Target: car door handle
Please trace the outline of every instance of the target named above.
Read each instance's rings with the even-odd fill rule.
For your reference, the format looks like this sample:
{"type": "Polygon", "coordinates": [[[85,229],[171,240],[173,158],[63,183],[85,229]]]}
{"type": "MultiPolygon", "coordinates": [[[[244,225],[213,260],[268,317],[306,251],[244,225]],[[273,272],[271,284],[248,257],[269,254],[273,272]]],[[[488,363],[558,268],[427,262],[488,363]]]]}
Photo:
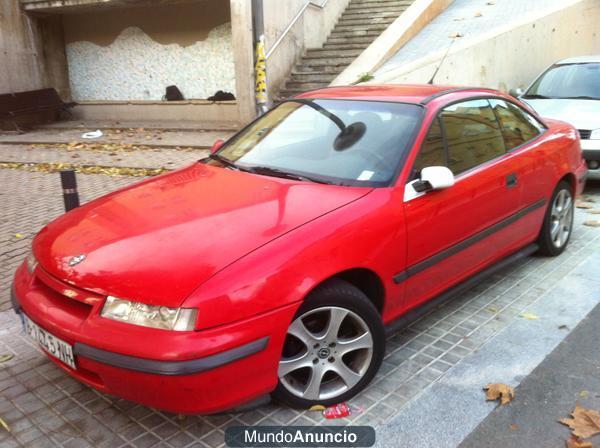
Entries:
{"type": "Polygon", "coordinates": [[[506,184],[507,188],[512,188],[518,185],[518,179],[516,174],[514,173],[512,173],[506,176],[506,184]]]}

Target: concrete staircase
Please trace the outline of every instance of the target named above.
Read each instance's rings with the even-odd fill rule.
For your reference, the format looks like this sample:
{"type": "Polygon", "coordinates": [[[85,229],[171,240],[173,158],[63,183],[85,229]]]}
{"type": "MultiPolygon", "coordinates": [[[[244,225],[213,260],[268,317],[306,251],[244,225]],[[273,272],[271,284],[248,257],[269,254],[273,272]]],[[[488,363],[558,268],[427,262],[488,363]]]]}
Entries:
{"type": "Polygon", "coordinates": [[[305,55],[295,67],[285,85],[280,92],[279,97],[286,98],[297,94],[303,91],[326,87],[357,57],[398,17],[412,4],[414,0],[351,0],[351,1],[321,49],[308,49],[305,55]]]}

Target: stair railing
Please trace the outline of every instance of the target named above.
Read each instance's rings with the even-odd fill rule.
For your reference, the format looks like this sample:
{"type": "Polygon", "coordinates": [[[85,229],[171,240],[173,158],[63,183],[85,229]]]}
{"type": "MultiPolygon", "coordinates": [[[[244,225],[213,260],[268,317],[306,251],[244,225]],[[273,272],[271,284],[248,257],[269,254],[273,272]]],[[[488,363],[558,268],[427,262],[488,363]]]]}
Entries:
{"type": "Polygon", "coordinates": [[[325,7],[329,0],[324,0],[321,4],[311,1],[306,2],[305,4],[295,16],[282,33],[277,39],[273,45],[266,54],[266,59],[268,60],[294,26],[298,20],[302,17],[307,8],[312,5],[321,9],[325,7]]]}

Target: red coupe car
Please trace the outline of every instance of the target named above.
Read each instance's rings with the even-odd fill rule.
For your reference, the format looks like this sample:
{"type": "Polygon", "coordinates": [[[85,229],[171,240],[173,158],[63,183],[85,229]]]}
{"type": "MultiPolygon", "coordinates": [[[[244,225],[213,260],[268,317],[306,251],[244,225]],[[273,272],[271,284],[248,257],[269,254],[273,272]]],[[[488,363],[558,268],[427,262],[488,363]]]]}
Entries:
{"type": "Polygon", "coordinates": [[[186,168],[143,181],[72,210],[46,226],[33,240],[32,252],[16,273],[13,290],[14,307],[24,319],[26,331],[36,339],[51,359],[72,376],[98,390],[164,410],[182,413],[211,413],[237,407],[270,395],[293,406],[336,403],[354,396],[375,376],[384,355],[387,334],[442,300],[447,299],[502,266],[535,251],[555,257],[566,248],[572,229],[575,196],[583,190],[586,171],[576,130],[566,123],[540,119],[527,105],[497,91],[487,89],[389,85],[321,89],[284,101],[225,142],[216,143],[210,156],[186,168]]]}

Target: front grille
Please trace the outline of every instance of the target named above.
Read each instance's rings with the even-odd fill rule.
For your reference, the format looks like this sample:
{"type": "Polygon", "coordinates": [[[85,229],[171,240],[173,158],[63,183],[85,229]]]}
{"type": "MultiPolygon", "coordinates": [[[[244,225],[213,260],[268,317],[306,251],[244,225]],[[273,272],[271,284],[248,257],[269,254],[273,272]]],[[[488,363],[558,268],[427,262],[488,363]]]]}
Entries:
{"type": "Polygon", "coordinates": [[[583,130],[581,129],[577,131],[579,131],[580,137],[582,139],[586,139],[584,140],[590,139],[591,133],[593,131],[589,130],[583,130]]]}

